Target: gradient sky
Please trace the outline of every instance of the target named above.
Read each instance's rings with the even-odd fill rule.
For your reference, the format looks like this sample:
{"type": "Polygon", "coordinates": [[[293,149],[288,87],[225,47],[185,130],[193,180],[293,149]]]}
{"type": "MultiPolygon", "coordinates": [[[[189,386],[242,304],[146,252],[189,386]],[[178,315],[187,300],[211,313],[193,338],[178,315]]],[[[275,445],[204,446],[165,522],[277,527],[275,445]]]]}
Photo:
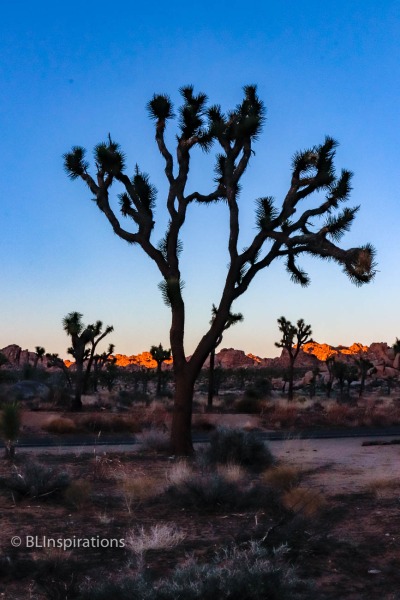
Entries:
{"type": "MultiPolygon", "coordinates": [[[[400,333],[398,299],[400,295],[399,194],[397,179],[400,160],[399,135],[400,50],[399,2],[383,0],[279,2],[189,2],[147,3],[90,1],[61,3],[16,1],[1,4],[0,45],[1,218],[0,223],[1,267],[1,313],[0,348],[13,343],[32,350],[38,344],[65,357],[69,343],[60,321],[69,311],[81,311],[87,324],[99,319],[116,328],[108,340],[116,344],[116,353],[135,354],[161,342],[168,347],[169,313],[156,286],[161,277],[150,259],[115,236],[81,181],[71,182],[63,171],[62,153],[79,144],[89,151],[110,132],[125,150],[130,172],[136,163],[149,174],[159,193],[155,241],[162,237],[166,221],[163,164],[155,144],[153,126],[144,108],[154,92],[168,93],[177,106],[180,86],[190,83],[226,110],[239,103],[243,84],[256,83],[267,108],[267,121],[244,179],[240,210],[243,247],[254,233],[254,199],[273,194],[278,206],[288,189],[292,153],[322,142],[326,133],[339,140],[336,167],[354,171],[351,205],[362,204],[352,230],[341,242],[345,248],[371,241],[376,246],[379,267],[375,282],[357,289],[334,264],[303,260],[299,263],[310,272],[312,283],[306,290],[292,283],[281,261],[259,274],[246,295],[237,301],[233,310],[243,312],[245,320],[225,334],[222,347],[234,347],[266,357],[280,354],[273,344],[279,337],[276,319],[282,315],[293,321],[301,317],[312,324],[314,339],[334,345],[386,341],[391,344],[400,333]]],[[[211,304],[217,302],[228,263],[226,206],[192,206],[183,234],[182,272],[187,306],[186,352],[191,353],[209,323],[211,304]]],[[[190,184],[206,193],[213,186],[212,156],[193,154],[190,184]]],[[[167,138],[173,142],[173,122],[167,138]]]]}

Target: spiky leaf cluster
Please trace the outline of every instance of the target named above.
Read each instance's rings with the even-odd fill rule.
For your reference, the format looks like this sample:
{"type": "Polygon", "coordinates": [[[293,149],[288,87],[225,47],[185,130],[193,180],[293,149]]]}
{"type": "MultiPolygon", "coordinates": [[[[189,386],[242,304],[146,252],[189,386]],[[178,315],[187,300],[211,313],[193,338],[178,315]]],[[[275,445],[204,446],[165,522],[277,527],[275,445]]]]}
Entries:
{"type": "Polygon", "coordinates": [[[162,296],[165,305],[171,307],[175,306],[177,302],[181,300],[183,288],[184,288],[184,282],[178,278],[174,277],[169,277],[163,281],[158,284],[158,288],[160,289],[162,296]]]}
{"type": "Polygon", "coordinates": [[[117,177],[125,168],[125,159],[124,155],[120,149],[120,145],[112,140],[110,135],[108,141],[99,143],[95,148],[94,153],[96,164],[98,169],[103,172],[117,177]]]}
{"type": "Polygon", "coordinates": [[[86,150],[79,146],[74,146],[70,152],[63,155],[64,163],[64,169],[72,181],[85,174],[89,166],[89,164],[85,159],[86,150]]]}
{"type": "Polygon", "coordinates": [[[147,107],[148,112],[151,119],[156,120],[165,121],[174,117],[173,106],[170,99],[168,95],[162,94],[154,94],[152,99],[148,102],[147,107]]]}

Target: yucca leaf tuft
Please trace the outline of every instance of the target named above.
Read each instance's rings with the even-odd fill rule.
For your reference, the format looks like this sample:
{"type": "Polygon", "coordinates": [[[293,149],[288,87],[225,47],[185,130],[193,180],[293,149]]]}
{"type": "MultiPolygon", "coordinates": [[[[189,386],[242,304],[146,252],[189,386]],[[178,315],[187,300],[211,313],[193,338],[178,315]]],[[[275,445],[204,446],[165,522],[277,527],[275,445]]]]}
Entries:
{"type": "Polygon", "coordinates": [[[87,170],[89,166],[88,162],[84,160],[85,155],[87,151],[82,147],[78,146],[74,146],[70,152],[63,155],[64,161],[64,168],[69,177],[73,180],[84,174],[87,170]]]}

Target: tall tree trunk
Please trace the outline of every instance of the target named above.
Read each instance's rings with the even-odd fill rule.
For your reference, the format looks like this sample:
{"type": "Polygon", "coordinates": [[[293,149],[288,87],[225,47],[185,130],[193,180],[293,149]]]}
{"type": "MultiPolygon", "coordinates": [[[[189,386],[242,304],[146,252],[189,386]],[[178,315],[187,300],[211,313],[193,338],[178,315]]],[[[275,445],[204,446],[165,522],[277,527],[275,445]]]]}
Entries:
{"type": "Polygon", "coordinates": [[[83,381],[83,364],[76,362],[76,372],[75,389],[75,393],[73,402],[70,410],[76,411],[80,411],[82,408],[82,401],[81,401],[83,381]]]}
{"type": "Polygon", "coordinates": [[[207,405],[209,409],[211,409],[213,404],[214,388],[214,378],[215,358],[216,348],[213,348],[213,349],[210,354],[209,372],[208,393],[208,400],[207,405]]]}
{"type": "Polygon", "coordinates": [[[162,367],[162,363],[158,361],[157,364],[157,388],[156,393],[157,397],[160,397],[161,395],[161,387],[162,367]]]}
{"type": "Polygon", "coordinates": [[[174,455],[183,456],[188,456],[194,453],[191,435],[192,408],[195,379],[187,373],[188,369],[184,368],[175,373],[175,397],[171,433],[171,451],[174,455]]]}
{"type": "Polygon", "coordinates": [[[294,364],[291,360],[289,368],[289,378],[288,397],[288,401],[292,401],[294,393],[293,392],[294,369],[294,364]]]}

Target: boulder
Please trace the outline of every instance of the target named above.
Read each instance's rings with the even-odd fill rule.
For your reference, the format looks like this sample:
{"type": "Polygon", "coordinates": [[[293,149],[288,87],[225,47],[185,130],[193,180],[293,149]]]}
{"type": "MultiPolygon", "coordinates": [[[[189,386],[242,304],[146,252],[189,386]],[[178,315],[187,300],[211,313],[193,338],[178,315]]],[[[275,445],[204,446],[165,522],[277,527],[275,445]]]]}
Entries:
{"type": "Polygon", "coordinates": [[[36,381],[24,380],[12,385],[10,389],[10,393],[15,399],[24,401],[25,400],[39,399],[45,401],[49,399],[50,395],[50,388],[44,384],[36,381]]]}

